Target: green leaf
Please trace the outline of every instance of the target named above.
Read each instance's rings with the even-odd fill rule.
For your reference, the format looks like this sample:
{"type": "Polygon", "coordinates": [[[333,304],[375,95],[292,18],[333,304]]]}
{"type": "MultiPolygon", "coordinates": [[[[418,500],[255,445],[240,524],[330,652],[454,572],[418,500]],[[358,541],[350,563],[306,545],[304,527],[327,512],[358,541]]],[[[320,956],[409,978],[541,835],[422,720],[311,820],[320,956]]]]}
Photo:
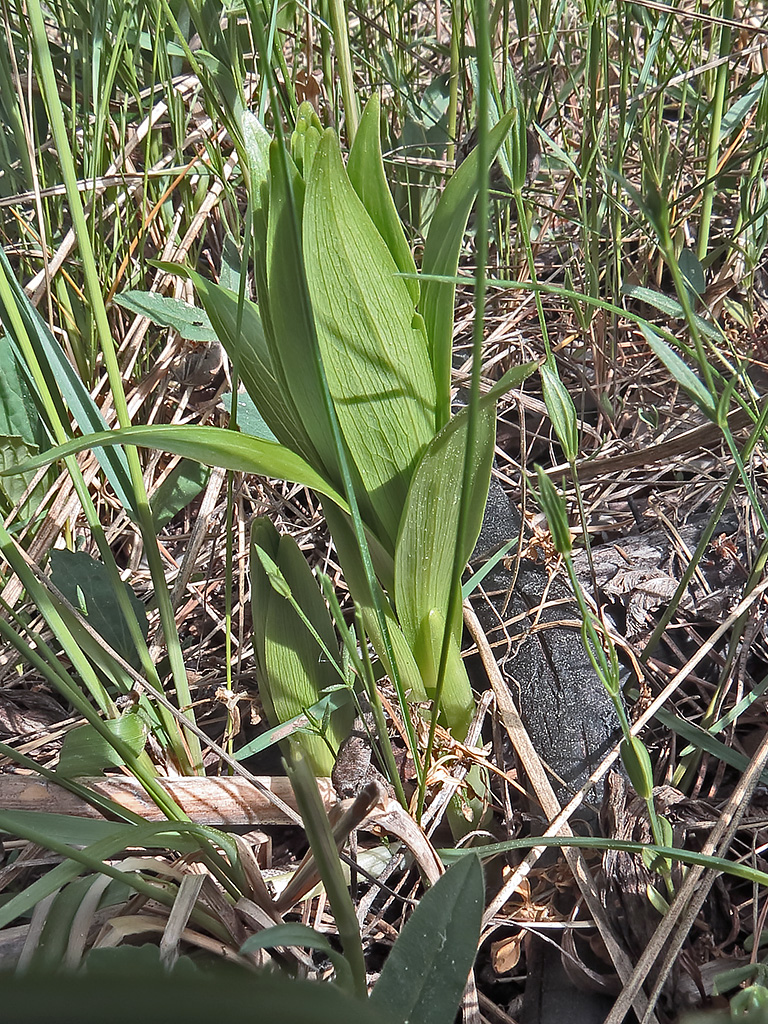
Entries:
{"type": "Polygon", "coordinates": [[[365,489],[364,518],[392,550],[411,474],[435,430],[435,393],[424,330],[420,320],[414,321],[412,299],[394,261],[347,177],[334,132],[325,132],[307,183],[304,207],[304,248],[307,277],[324,367],[344,438],[365,489]]]}
{"type": "Polygon", "coordinates": [[[132,883],[133,873],[123,872],[105,862],[122,850],[133,847],[166,847],[180,853],[187,853],[205,849],[210,854],[213,843],[225,852],[233,871],[239,869],[239,856],[237,846],[226,834],[212,828],[189,822],[167,822],[136,825],[110,822],[36,811],[7,811],[0,809],[0,831],[23,838],[58,853],[67,859],[27,886],[0,907],[0,928],[4,927],[86,870],[110,874],[134,888],[132,883]]]}
{"type": "Polygon", "coordinates": [[[703,295],[706,289],[706,281],[703,268],[694,251],[690,247],[685,247],[681,250],[678,260],[679,267],[689,291],[689,299],[693,304],[703,295]]]}
{"type": "MultiPolygon", "coordinates": [[[[291,595],[322,640],[327,650],[338,655],[338,643],[330,616],[318,584],[297,544],[290,536],[279,536],[270,520],[261,518],[254,521],[251,534],[251,574],[254,641],[261,699],[271,725],[275,726],[289,721],[317,703],[328,688],[338,684],[340,675],[285,596],[291,595]]],[[[325,738],[305,732],[293,738],[305,751],[316,776],[330,776],[338,747],[349,732],[354,718],[354,707],[345,704],[329,715],[325,738]]]]}
{"type": "MultiPolygon", "coordinates": [[[[395,553],[395,607],[405,635],[414,653],[428,692],[434,690],[443,630],[451,589],[454,585],[454,562],[461,496],[464,455],[467,441],[468,409],[464,409],[437,435],[427,449],[414,474],[406,501],[395,553]]],[[[480,401],[476,447],[472,455],[472,486],[470,490],[467,529],[460,561],[462,570],[470,556],[480,530],[489,486],[495,438],[495,400],[486,398],[480,401]]],[[[461,610],[459,605],[457,620],[450,625],[456,644],[453,661],[455,669],[451,679],[447,677],[443,696],[446,719],[459,737],[466,731],[474,706],[471,689],[460,659],[456,660],[461,627],[461,610]]]]}
{"type": "MultiPolygon", "coordinates": [[[[343,509],[347,509],[346,502],[334,488],[298,455],[279,444],[215,427],[172,424],[164,426],[144,425],[92,434],[52,449],[16,468],[15,472],[24,472],[52,462],[58,459],[84,450],[121,444],[131,444],[168,452],[197,460],[205,464],[239,472],[259,474],[285,480],[306,486],[329,498],[343,509]]],[[[0,471],[0,478],[12,471],[0,471]]]]}
{"type": "Polygon", "coordinates": [[[252,201],[256,205],[260,204],[261,185],[268,183],[269,171],[269,148],[271,141],[270,135],[256,116],[251,111],[244,111],[241,117],[241,126],[244,144],[248,159],[249,184],[249,191],[252,201]]]}
{"type": "Polygon", "coordinates": [[[248,299],[244,299],[238,334],[238,295],[206,279],[194,271],[187,271],[216,331],[218,338],[235,366],[246,389],[271,431],[278,440],[314,465],[319,465],[319,458],[313,445],[301,426],[301,421],[290,397],[285,394],[276,379],[261,320],[258,307],[248,299]]]}
{"type": "Polygon", "coordinates": [[[339,981],[350,986],[350,991],[363,998],[367,995],[366,972],[359,925],[339,855],[339,847],[346,837],[341,834],[334,836],[328,816],[322,804],[316,780],[303,753],[293,746],[286,768],[311,849],[333,913],[343,953],[349,969],[337,975],[339,981]]]}
{"type": "Polygon", "coordinates": [[[183,459],[171,471],[152,496],[150,504],[156,527],[158,531],[166,525],[200,493],[206,485],[209,477],[209,468],[195,461],[183,459]]]}
{"type": "MultiPolygon", "coordinates": [[[[0,246],[0,271],[10,292],[10,297],[22,321],[27,338],[43,371],[52,400],[59,408],[63,397],[78,427],[85,433],[106,429],[106,424],[99,409],[64,352],[14,277],[5,253],[0,246]]],[[[120,449],[97,452],[96,457],[124,509],[135,519],[135,507],[132,484],[125,455],[120,449]]],[[[0,320],[14,346],[14,355],[36,403],[42,404],[42,399],[22,356],[22,340],[16,337],[11,309],[4,302],[3,289],[0,287],[0,320]]],[[[68,416],[62,407],[59,418],[66,424],[68,416]]]]}
{"type": "Polygon", "coordinates": [[[307,714],[303,713],[284,723],[260,734],[244,746],[233,752],[232,756],[236,760],[244,760],[287,738],[299,729],[305,728],[309,723],[309,714],[316,720],[323,720],[327,717],[328,713],[352,702],[352,693],[350,689],[340,687],[325,696],[313,706],[307,709],[307,714]]]}
{"type": "MultiPolygon", "coordinates": [[[[386,670],[391,678],[392,670],[384,646],[367,580],[349,516],[334,504],[323,502],[323,511],[335,544],[346,583],[356,605],[360,607],[366,632],[386,670]]],[[[420,702],[427,700],[427,694],[419,668],[382,587],[376,582],[379,591],[378,596],[384,611],[395,657],[404,688],[411,701],[420,702]]],[[[377,576],[387,587],[393,576],[392,559],[386,552],[377,557],[377,544],[371,544],[371,551],[377,576]]]]}
{"type": "MultiPolygon", "coordinates": [[[[685,319],[685,312],[677,299],[671,296],[643,286],[635,285],[624,285],[622,289],[622,293],[642,302],[647,303],[665,314],[676,319],[685,319]]],[[[711,340],[716,341],[723,341],[722,331],[716,326],[695,314],[694,320],[700,332],[711,340]]]]}
{"type": "Polygon", "coordinates": [[[327,937],[314,929],[298,922],[290,922],[285,924],[271,927],[248,937],[239,949],[241,954],[254,952],[258,950],[279,947],[297,947],[320,950],[328,955],[334,952],[327,937]]]}
{"type": "Polygon", "coordinates": [[[620,745],[621,758],[633,787],[638,795],[645,800],[650,799],[653,791],[653,770],[648,750],[644,743],[637,736],[633,736],[628,739],[623,739],[620,745]]]}
{"type": "Polygon", "coordinates": [[[297,113],[295,129],[291,137],[291,153],[299,172],[305,180],[308,176],[323,132],[323,127],[315,110],[308,101],[303,101],[299,107],[297,113]]]}
{"type": "MultiPolygon", "coordinates": [[[[10,512],[21,500],[28,486],[35,476],[35,471],[28,471],[15,474],[15,468],[26,463],[28,459],[34,457],[39,451],[37,445],[29,443],[20,436],[0,436],[0,469],[14,474],[6,477],[0,484],[0,495],[6,499],[6,513],[10,512]]],[[[46,478],[44,477],[29,496],[21,513],[25,515],[36,511],[48,488],[46,478]]]]}
{"type": "MultiPolygon", "coordinates": [[[[264,420],[250,395],[242,389],[237,396],[237,424],[240,431],[251,436],[275,442],[277,439],[264,420]]],[[[222,395],[222,399],[226,407],[231,397],[231,393],[227,392],[222,395]]]]}
{"type": "MultiPolygon", "coordinates": [[[[104,564],[84,552],[74,552],[64,549],[55,549],[50,554],[51,580],[73,606],[83,611],[94,631],[106,641],[115,651],[136,668],[140,667],[141,661],[130,633],[130,629],[123,616],[108,572],[104,564]]],[[[144,637],[148,637],[148,622],[145,607],[127,583],[123,584],[144,637]]]]}
{"type": "Polygon", "coordinates": [[[157,325],[175,329],[183,339],[196,342],[216,342],[216,334],[205,311],[199,309],[179,299],[140,291],[127,291],[115,296],[116,303],[132,312],[148,318],[157,325]]]}
{"type": "Polygon", "coordinates": [[[312,928],[297,922],[291,922],[268,928],[248,937],[241,947],[240,953],[244,954],[277,947],[298,947],[321,950],[329,959],[335,968],[337,981],[342,981],[341,987],[351,990],[352,986],[349,966],[343,955],[334,949],[326,936],[312,928]]]}
{"type": "Polygon", "coordinates": [[[30,446],[35,446],[38,450],[48,447],[50,441],[42,419],[37,410],[30,384],[20,368],[7,335],[0,338],[0,435],[7,437],[19,437],[30,446]]]}
{"type": "MultiPolygon", "coordinates": [[[[466,224],[477,194],[479,163],[478,153],[475,149],[459,167],[447,184],[431,222],[422,260],[422,274],[455,278],[466,224]]],[[[450,382],[454,316],[455,282],[424,279],[421,282],[421,296],[420,309],[425,322],[437,392],[437,427],[443,426],[450,418],[450,382]]],[[[493,161],[513,122],[515,112],[510,110],[492,130],[488,136],[489,166],[493,161]]]]}
{"type": "Polygon", "coordinates": [[[574,462],[578,454],[578,430],[576,410],[572,399],[560,378],[554,359],[551,355],[540,368],[544,401],[558,439],[569,462],[574,462]]]}
{"type": "Polygon", "coordinates": [[[716,412],[713,397],[700,379],[677,354],[649,325],[641,324],[641,330],[649,346],[677,382],[703,411],[712,418],[716,412]]]}
{"type": "Polygon", "coordinates": [[[347,172],[352,185],[388,248],[393,259],[401,273],[411,275],[405,282],[414,304],[418,304],[420,292],[419,283],[416,277],[416,266],[391,194],[384,169],[380,140],[380,105],[377,93],[373,93],[363,113],[348,159],[347,172]]]}
{"type": "Polygon", "coordinates": [[[425,1024],[446,1024],[454,1019],[476,954],[484,903],[483,873],[478,858],[470,854],[451,867],[423,897],[398,937],[370,997],[372,1006],[389,1014],[395,1022],[425,1024]]]}
{"type": "MultiPolygon", "coordinates": [[[[86,724],[74,729],[67,733],[64,740],[57,768],[58,772],[72,778],[102,775],[106,768],[120,767],[124,765],[124,760],[109,743],[106,738],[90,725],[86,724]]],[[[144,749],[148,729],[139,715],[134,712],[128,712],[118,719],[104,721],[105,728],[129,746],[137,757],[144,749]]]]}
{"type": "MultiPolygon", "coordinates": [[[[271,167],[269,214],[267,233],[266,271],[272,332],[266,331],[273,372],[283,395],[291,401],[297,422],[302,424],[303,436],[310,438],[319,458],[313,465],[324,468],[325,475],[338,486],[340,475],[316,357],[317,336],[314,314],[310,300],[301,239],[302,210],[304,205],[304,185],[287,153],[281,155],[288,163],[289,180],[284,170],[277,142],[270,149],[271,167]]],[[[271,422],[257,398],[257,403],[271,427],[271,422]]]]}
{"type": "Polygon", "coordinates": [[[65,960],[75,916],[85,898],[96,881],[98,876],[91,875],[73,880],[58,893],[46,911],[44,924],[39,938],[31,956],[24,966],[24,970],[33,973],[60,970],[65,960]]]}
{"type": "Polygon", "coordinates": [[[537,498],[538,502],[547,519],[551,534],[556,550],[562,554],[568,554],[572,549],[572,539],[569,527],[565,502],[546,473],[538,466],[536,466],[539,491],[537,498]]]}

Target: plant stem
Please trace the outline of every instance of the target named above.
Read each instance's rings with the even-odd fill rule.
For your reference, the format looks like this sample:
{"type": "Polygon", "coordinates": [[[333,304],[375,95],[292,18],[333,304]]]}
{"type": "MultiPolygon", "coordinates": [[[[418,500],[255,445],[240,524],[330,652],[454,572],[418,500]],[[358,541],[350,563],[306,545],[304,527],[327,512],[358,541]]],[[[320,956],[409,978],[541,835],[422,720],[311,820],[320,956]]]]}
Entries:
{"type": "Polygon", "coordinates": [[[347,140],[350,147],[354,141],[360,117],[357,95],[355,90],[349,42],[349,31],[348,20],[344,0],[329,0],[330,13],[337,59],[338,69],[341,85],[347,134],[347,140]]]}
{"type": "MultiPolygon", "coordinates": [[[[726,90],[729,80],[730,68],[728,59],[724,59],[717,69],[715,91],[712,103],[705,174],[705,180],[697,251],[699,262],[704,263],[708,250],[712,210],[717,181],[717,169],[720,144],[720,137],[726,90]]],[[[731,26],[719,23],[712,26],[712,50],[719,35],[719,44],[718,51],[721,58],[728,58],[731,52],[731,26]]],[[[722,18],[732,21],[734,13],[734,0],[723,0],[722,18]]]]}

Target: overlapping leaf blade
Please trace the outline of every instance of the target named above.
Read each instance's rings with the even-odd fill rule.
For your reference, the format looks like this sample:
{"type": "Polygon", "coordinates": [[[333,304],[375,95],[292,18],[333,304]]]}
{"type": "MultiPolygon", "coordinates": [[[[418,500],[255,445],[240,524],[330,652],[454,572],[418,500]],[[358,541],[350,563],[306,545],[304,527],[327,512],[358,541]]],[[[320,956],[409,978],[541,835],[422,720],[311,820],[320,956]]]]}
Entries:
{"type": "Polygon", "coordinates": [[[311,438],[326,476],[338,486],[340,478],[334,445],[315,354],[316,336],[312,308],[309,300],[300,233],[304,198],[304,183],[287,152],[279,153],[277,143],[273,143],[270,153],[270,190],[266,269],[270,311],[273,335],[266,333],[273,371],[283,394],[290,396],[304,434],[311,438]],[[291,179],[289,183],[284,167],[285,160],[291,179]]]}
{"type": "Polygon", "coordinates": [[[243,301],[242,314],[238,319],[238,295],[204,278],[196,272],[189,272],[199,297],[230,359],[237,362],[239,375],[261,415],[275,436],[287,447],[301,455],[312,465],[319,466],[320,460],[314,446],[304,430],[290,394],[284,392],[275,375],[258,307],[248,299],[243,301]]]}
{"type": "MultiPolygon", "coordinates": [[[[452,419],[428,447],[413,476],[404,511],[395,554],[395,606],[406,637],[414,652],[428,690],[435,686],[442,636],[455,570],[454,563],[462,487],[462,470],[467,439],[468,412],[466,408],[452,419]]],[[[465,499],[469,504],[468,524],[460,562],[462,567],[468,560],[480,529],[490,479],[495,435],[495,398],[487,397],[480,402],[476,445],[472,457],[472,485],[465,499]]],[[[455,641],[444,689],[447,716],[455,728],[468,726],[474,704],[470,687],[458,651],[461,622],[460,616],[450,625],[455,641]]]]}
{"type": "Polygon", "coordinates": [[[393,258],[347,178],[334,132],[328,130],[321,141],[307,185],[303,217],[304,250],[307,276],[323,362],[342,431],[366,491],[366,521],[375,526],[381,539],[393,547],[410,478],[417,462],[435,432],[435,391],[423,325],[414,322],[412,298],[393,258]]]}
{"type": "MultiPolygon", "coordinates": [[[[344,577],[356,604],[361,610],[366,631],[387,672],[392,676],[392,670],[387,657],[382,635],[378,623],[366,576],[349,518],[340,508],[324,500],[323,509],[344,573],[344,577]]],[[[413,701],[425,701],[427,697],[420,671],[409,645],[402,631],[383,590],[379,586],[379,598],[384,611],[395,657],[405,691],[413,701]]],[[[370,546],[379,579],[392,580],[391,556],[381,550],[377,551],[377,545],[374,541],[370,546]]]]}
{"type": "MultiPolygon", "coordinates": [[[[271,522],[263,518],[255,521],[252,528],[251,565],[254,641],[259,669],[260,694],[272,726],[290,720],[318,702],[327,688],[339,684],[339,675],[290,603],[274,589],[260,560],[257,545],[268,554],[281,572],[294,598],[331,653],[339,649],[330,616],[316,581],[304,557],[293,538],[279,535],[271,522]]],[[[303,733],[293,738],[302,746],[317,776],[329,776],[334,765],[334,753],[348,733],[354,717],[354,708],[348,704],[335,710],[329,717],[326,734],[328,743],[320,736],[303,733]]]]}

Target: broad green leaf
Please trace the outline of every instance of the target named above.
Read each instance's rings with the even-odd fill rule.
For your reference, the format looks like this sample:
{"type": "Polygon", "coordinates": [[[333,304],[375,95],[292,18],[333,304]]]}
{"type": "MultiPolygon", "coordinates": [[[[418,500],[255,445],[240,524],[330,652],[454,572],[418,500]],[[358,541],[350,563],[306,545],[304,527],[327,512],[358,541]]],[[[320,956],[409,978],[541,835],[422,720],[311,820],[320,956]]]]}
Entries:
{"type": "MultiPolygon", "coordinates": [[[[468,409],[463,409],[433,440],[416,469],[407,498],[395,555],[395,607],[405,635],[414,652],[428,690],[434,687],[436,679],[435,647],[439,650],[451,589],[454,584],[454,560],[462,485],[462,471],[467,438],[468,409]]],[[[495,399],[486,397],[480,401],[476,447],[472,455],[472,485],[467,496],[469,503],[467,531],[461,556],[460,570],[469,558],[480,530],[489,486],[495,435],[495,399]]],[[[463,680],[457,676],[451,681],[461,688],[456,694],[446,678],[445,699],[458,708],[464,706],[464,716],[472,703],[471,689],[464,673],[463,680]]],[[[460,615],[451,627],[457,645],[460,637],[461,622],[460,615]]],[[[459,723],[449,720],[449,724],[457,729],[459,723]]]]}
{"type": "Polygon", "coordinates": [[[319,465],[319,458],[309,438],[301,427],[301,421],[290,397],[283,392],[276,379],[263,329],[258,307],[248,299],[244,300],[242,312],[241,329],[238,335],[238,296],[192,271],[187,271],[217,333],[219,339],[233,363],[237,365],[240,378],[264,420],[277,439],[315,465],[319,465]]]}
{"type": "Polygon", "coordinates": [[[384,170],[380,140],[380,105],[378,95],[373,93],[363,113],[348,159],[347,170],[351,183],[388,248],[392,257],[400,272],[414,276],[404,279],[414,304],[418,304],[420,291],[414,260],[392,197],[384,170]]]}
{"type": "MultiPolygon", "coordinates": [[[[56,771],[71,778],[94,776],[102,775],[106,768],[122,767],[125,762],[109,743],[106,738],[89,724],[84,724],[68,732],[65,737],[56,771]]],[[[104,721],[105,728],[130,747],[133,753],[137,756],[143,751],[147,735],[147,728],[141,717],[134,712],[127,712],[117,719],[104,721]]]]}
{"type": "MultiPolygon", "coordinates": [[[[469,215],[477,194],[479,162],[478,152],[474,150],[459,167],[446,186],[431,222],[424,249],[422,264],[422,274],[456,278],[461,245],[469,215]]],[[[442,427],[450,418],[450,382],[454,316],[455,282],[449,281],[430,280],[425,277],[421,282],[420,310],[425,322],[437,392],[437,427],[442,427]]],[[[489,133],[489,166],[493,161],[513,122],[515,111],[509,111],[489,133]]]]}
{"type": "Polygon", "coordinates": [[[122,307],[147,318],[157,325],[175,329],[183,339],[198,342],[215,342],[216,335],[205,312],[179,299],[140,291],[126,291],[116,296],[114,301],[122,307]]]}
{"type": "MultiPolygon", "coordinates": [[[[280,444],[211,426],[191,426],[174,424],[163,426],[143,425],[88,435],[50,450],[17,467],[16,472],[24,472],[50,463],[62,457],[92,448],[107,447],[120,444],[130,444],[168,452],[197,460],[207,465],[216,466],[238,472],[252,473],[283,479],[309,487],[329,498],[343,509],[347,509],[347,503],[335,488],[300,457],[280,444]]],[[[9,475],[9,471],[2,471],[0,477],[9,475]]]]}
{"type": "Polygon", "coordinates": [[[410,477],[435,429],[435,393],[423,324],[414,321],[412,299],[385,244],[348,180],[334,132],[327,130],[320,145],[306,189],[303,226],[306,273],[326,375],[344,437],[365,489],[364,519],[373,526],[382,541],[393,546],[410,477]]]}
{"type": "Polygon", "coordinates": [[[643,741],[636,736],[632,736],[628,739],[623,739],[620,745],[621,759],[634,789],[643,800],[650,800],[653,790],[653,769],[648,750],[643,741]]]}
{"type": "MultiPolygon", "coordinates": [[[[288,536],[279,536],[272,522],[258,518],[252,525],[251,546],[251,567],[254,646],[257,657],[260,694],[271,725],[275,726],[289,721],[317,703],[325,690],[339,683],[339,674],[287,599],[276,592],[259,557],[257,545],[268,554],[282,574],[283,582],[330,652],[338,652],[338,643],[330,616],[318,584],[296,542],[288,536]]],[[[326,735],[328,742],[320,736],[303,733],[293,738],[304,750],[317,777],[330,775],[339,745],[348,733],[354,718],[354,707],[345,705],[330,713],[326,735]]]]}
{"type": "MultiPolygon", "coordinates": [[[[107,569],[104,564],[84,552],[74,552],[64,549],[58,549],[51,552],[50,560],[51,580],[73,606],[81,611],[97,634],[127,661],[136,668],[140,668],[141,660],[132,638],[129,627],[123,616],[107,569]]],[[[145,640],[148,635],[148,622],[145,607],[127,583],[123,583],[145,640]]]]}
{"type": "Polygon", "coordinates": [[[309,102],[305,101],[298,108],[295,127],[291,137],[291,153],[299,172],[305,180],[310,172],[313,160],[323,132],[323,126],[315,110],[309,102]]]}
{"type": "Polygon", "coordinates": [[[224,288],[236,293],[239,291],[242,269],[241,255],[237,244],[231,235],[227,232],[222,249],[218,283],[224,288]]]}
{"type": "MultiPolygon", "coordinates": [[[[404,633],[413,644],[425,628],[425,618],[434,609],[445,615],[451,589],[454,585],[454,561],[462,487],[462,474],[467,438],[468,410],[464,408],[432,441],[415,471],[404,509],[395,551],[394,572],[395,607],[404,633]]],[[[475,450],[472,454],[472,486],[466,499],[469,503],[469,515],[460,568],[469,560],[480,530],[494,456],[494,442],[496,435],[496,400],[485,397],[480,402],[475,450]]],[[[455,633],[461,628],[461,620],[454,624],[455,633]]]]}
{"type": "Polygon", "coordinates": [[[314,315],[309,296],[301,238],[302,211],[304,204],[304,184],[288,154],[278,150],[278,143],[273,143],[270,151],[271,169],[266,268],[273,336],[266,334],[274,374],[284,396],[289,396],[305,435],[310,438],[319,458],[318,470],[323,467],[325,475],[337,485],[340,480],[335,449],[316,360],[317,335],[314,315]],[[288,181],[283,165],[283,160],[288,161],[288,181]]]}
{"type": "MultiPolygon", "coordinates": [[[[238,395],[237,404],[237,426],[240,431],[251,436],[275,442],[277,439],[266,423],[251,397],[245,390],[241,390],[238,395]]],[[[231,392],[226,392],[221,395],[226,408],[231,400],[231,392]]]]}
{"type": "Polygon", "coordinates": [[[20,437],[27,445],[34,446],[39,450],[49,446],[50,441],[42,419],[36,407],[30,383],[20,368],[7,335],[0,338],[0,435],[4,437],[20,437]]]}
{"type": "Polygon", "coordinates": [[[715,407],[713,397],[700,379],[677,354],[649,325],[641,324],[641,330],[649,346],[677,382],[703,411],[712,417],[715,413],[715,407]]]}
{"type": "MultiPolygon", "coordinates": [[[[387,1017],[363,1001],[347,995],[334,985],[300,980],[281,974],[236,970],[229,965],[197,972],[148,970],[136,968],[134,956],[119,961],[111,971],[16,974],[5,972],[0,978],[0,995],[5,1021],[17,1024],[46,1021],[76,1022],[80,1024],[102,1024],[108,1016],[109,1024],[134,1024],[138,1021],[182,1021],[186,1024],[206,1024],[218,1020],[255,1020],[298,1024],[391,1024],[387,1017]]],[[[123,954],[136,951],[123,947],[109,952],[123,954]]]]}
{"type": "MultiPolygon", "coordinates": [[[[463,740],[471,723],[476,707],[474,696],[461,653],[459,641],[454,632],[450,639],[440,703],[441,720],[449,727],[454,737],[463,740]]],[[[428,697],[432,699],[435,693],[439,669],[445,622],[444,609],[432,608],[423,616],[419,632],[413,639],[406,637],[417,663],[428,697]]]]}
{"type": "Polygon", "coordinates": [[[470,854],[448,870],[423,897],[402,930],[392,949],[369,1001],[375,1008],[387,1013],[397,1024],[446,1024],[454,1019],[477,951],[484,901],[483,873],[477,856],[470,854]]]}
{"type": "Polygon", "coordinates": [[[153,494],[150,503],[156,529],[161,530],[203,490],[209,478],[209,469],[196,461],[184,459],[176,465],[153,494]]]}
{"type": "Polygon", "coordinates": [[[689,301],[696,303],[706,290],[706,280],[704,270],[693,249],[684,246],[679,255],[678,262],[679,267],[689,291],[689,301]]]}

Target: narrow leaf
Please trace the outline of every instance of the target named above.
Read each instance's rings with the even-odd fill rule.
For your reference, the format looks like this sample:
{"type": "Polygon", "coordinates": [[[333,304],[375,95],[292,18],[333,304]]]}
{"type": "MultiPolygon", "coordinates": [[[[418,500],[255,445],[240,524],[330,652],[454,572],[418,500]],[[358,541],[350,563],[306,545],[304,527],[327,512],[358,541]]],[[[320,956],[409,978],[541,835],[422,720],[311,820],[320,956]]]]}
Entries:
{"type": "MultiPolygon", "coordinates": [[[[174,425],[161,426],[145,425],[93,434],[67,443],[44,453],[15,468],[14,472],[25,472],[87,449],[129,444],[160,450],[197,460],[205,464],[239,472],[252,473],[283,479],[309,487],[327,497],[346,510],[346,502],[334,488],[298,455],[279,444],[211,426],[174,425]]],[[[7,469],[0,476],[11,475],[7,469]]]]}
{"type": "Polygon", "coordinates": [[[254,303],[245,298],[242,308],[242,317],[238,316],[238,295],[210,281],[193,271],[187,271],[222,344],[233,363],[237,364],[240,377],[246,389],[269,428],[277,439],[315,465],[319,464],[319,458],[312,443],[302,428],[300,418],[289,395],[284,393],[275,376],[258,308],[254,303]]]}
{"type": "MultiPolygon", "coordinates": [[[[461,245],[469,215],[477,194],[479,167],[478,153],[475,149],[459,167],[446,186],[431,222],[425,245],[422,266],[422,274],[456,278],[461,245]]],[[[454,314],[455,282],[423,278],[421,285],[421,297],[420,310],[425,322],[437,392],[437,424],[440,428],[448,421],[450,414],[450,380],[454,314]]],[[[510,110],[490,132],[488,140],[489,164],[493,161],[513,122],[515,113],[510,110]]]]}
{"type": "Polygon", "coordinates": [[[352,185],[389,250],[396,265],[401,272],[412,276],[404,281],[414,303],[418,304],[420,289],[416,274],[416,266],[391,194],[385,173],[381,150],[379,121],[380,115],[380,105],[377,93],[373,93],[363,113],[348,160],[347,171],[352,185]]]}
{"type": "Polygon", "coordinates": [[[641,323],[641,330],[650,348],[660,360],[678,383],[702,410],[712,418],[715,414],[715,407],[713,398],[700,379],[665,341],[649,326],[641,323]]]}
{"type": "MultiPolygon", "coordinates": [[[[28,340],[45,375],[52,398],[60,405],[62,396],[79,427],[85,433],[106,429],[106,424],[96,404],[46,325],[14,277],[5,253],[0,246],[0,269],[11,292],[11,298],[21,318],[28,340]]],[[[133,490],[125,454],[119,449],[97,452],[97,458],[109,482],[126,511],[135,516],[133,490]]],[[[23,358],[21,340],[16,338],[10,310],[5,303],[0,289],[0,318],[8,337],[14,344],[14,353],[32,394],[37,395],[37,389],[23,358]]],[[[64,414],[61,421],[67,421],[64,414]]]]}

